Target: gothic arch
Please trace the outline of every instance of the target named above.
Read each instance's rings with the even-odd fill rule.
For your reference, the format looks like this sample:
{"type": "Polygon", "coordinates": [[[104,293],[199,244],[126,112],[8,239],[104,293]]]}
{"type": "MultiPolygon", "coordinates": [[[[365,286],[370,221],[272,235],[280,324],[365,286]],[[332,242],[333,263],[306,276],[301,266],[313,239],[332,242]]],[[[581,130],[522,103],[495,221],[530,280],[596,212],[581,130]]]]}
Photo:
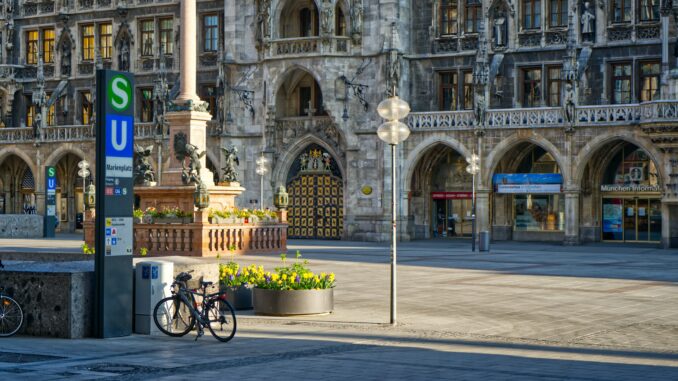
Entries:
{"type": "Polygon", "coordinates": [[[596,137],[587,143],[580,151],[573,163],[574,170],[572,178],[572,183],[578,186],[582,186],[583,177],[586,169],[592,157],[602,149],[606,145],[615,141],[622,141],[631,143],[644,150],[649,156],[654,163],[659,173],[658,177],[661,184],[665,184],[664,173],[660,152],[656,150],[650,142],[644,139],[631,137],[625,135],[621,133],[611,133],[613,134],[601,135],[596,137]]]}
{"type": "Polygon", "coordinates": [[[9,147],[4,149],[0,150],[0,165],[9,157],[13,155],[19,158],[24,161],[33,174],[37,177],[37,167],[34,163],[30,156],[29,156],[23,151],[15,147],[9,147]]]}
{"type": "MultiPolygon", "coordinates": [[[[63,157],[70,153],[82,159],[87,159],[88,155],[83,151],[79,148],[73,147],[62,146],[53,151],[48,157],[45,161],[45,166],[55,166],[61,159],[63,157]]],[[[94,160],[89,160],[91,164],[91,168],[94,169],[94,160]]]]}
{"type": "MultiPolygon", "coordinates": [[[[288,67],[283,70],[283,72],[278,75],[276,80],[271,87],[275,93],[269,98],[274,99],[278,93],[283,85],[288,81],[290,75],[292,75],[298,70],[302,71],[312,76],[316,82],[320,85],[322,84],[322,80],[318,73],[311,69],[300,64],[294,63],[288,67]]],[[[322,91],[322,85],[321,88],[322,91]]]]}
{"type": "Polygon", "coordinates": [[[322,0],[279,0],[275,5],[274,10],[272,13],[273,16],[272,21],[272,38],[276,39],[283,38],[282,34],[282,19],[284,11],[290,6],[294,5],[294,3],[306,2],[310,2],[314,4],[317,12],[318,16],[322,6],[322,0]]]}
{"type": "Polygon", "coordinates": [[[284,154],[277,159],[273,173],[272,180],[276,186],[285,184],[288,173],[297,157],[302,153],[305,148],[312,144],[317,144],[327,151],[333,158],[338,167],[345,184],[346,178],[346,174],[342,155],[332,146],[312,134],[307,134],[299,139],[286,150],[284,154]]]}
{"type": "Polygon", "coordinates": [[[410,191],[411,183],[414,172],[418,166],[421,158],[428,153],[429,150],[439,144],[441,144],[451,148],[461,155],[467,157],[471,155],[471,152],[458,140],[448,137],[442,137],[432,136],[427,138],[410,151],[405,161],[409,166],[404,170],[405,175],[403,178],[405,191],[410,191]]]}
{"type": "Polygon", "coordinates": [[[540,147],[552,155],[559,167],[563,176],[563,184],[570,184],[571,179],[569,177],[568,171],[565,171],[568,167],[564,161],[561,152],[547,139],[540,135],[534,133],[528,137],[522,137],[517,134],[514,134],[503,140],[493,148],[485,158],[481,158],[481,177],[483,180],[482,184],[488,188],[491,184],[491,179],[498,165],[506,157],[504,156],[521,143],[530,143],[540,147]]]}

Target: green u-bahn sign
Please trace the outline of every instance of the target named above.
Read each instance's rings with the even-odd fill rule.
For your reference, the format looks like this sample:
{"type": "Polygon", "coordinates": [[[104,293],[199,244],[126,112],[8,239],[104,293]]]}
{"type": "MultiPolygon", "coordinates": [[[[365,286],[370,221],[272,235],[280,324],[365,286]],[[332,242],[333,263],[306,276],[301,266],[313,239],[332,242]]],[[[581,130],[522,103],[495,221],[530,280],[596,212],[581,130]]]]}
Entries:
{"type": "Polygon", "coordinates": [[[118,72],[107,70],[98,70],[96,74],[97,91],[96,96],[97,127],[96,140],[96,151],[97,159],[95,243],[96,254],[95,263],[96,288],[95,335],[102,338],[126,336],[132,333],[133,279],[133,266],[132,262],[133,248],[133,169],[134,117],[133,76],[129,73],[118,72]]]}

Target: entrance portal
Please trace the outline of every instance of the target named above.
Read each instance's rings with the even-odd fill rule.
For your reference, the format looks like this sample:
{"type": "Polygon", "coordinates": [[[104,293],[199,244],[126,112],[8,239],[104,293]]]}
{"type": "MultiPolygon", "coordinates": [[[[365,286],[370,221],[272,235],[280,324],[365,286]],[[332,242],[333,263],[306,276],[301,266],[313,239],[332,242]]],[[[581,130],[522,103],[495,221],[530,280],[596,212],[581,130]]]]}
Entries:
{"type": "Polygon", "coordinates": [[[289,226],[287,235],[291,238],[316,239],[341,239],[343,232],[343,183],[341,175],[330,154],[325,151],[319,146],[313,145],[306,150],[296,159],[288,176],[287,188],[289,196],[288,219],[289,226]]]}

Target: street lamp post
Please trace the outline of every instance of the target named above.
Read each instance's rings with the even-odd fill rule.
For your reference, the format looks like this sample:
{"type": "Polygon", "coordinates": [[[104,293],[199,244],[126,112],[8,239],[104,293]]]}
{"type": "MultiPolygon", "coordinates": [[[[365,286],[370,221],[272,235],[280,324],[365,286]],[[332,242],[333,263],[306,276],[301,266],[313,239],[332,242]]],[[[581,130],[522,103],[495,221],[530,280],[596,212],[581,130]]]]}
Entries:
{"type": "Polygon", "coordinates": [[[472,251],[475,252],[476,232],[476,185],[475,187],[476,174],[480,171],[479,162],[480,158],[477,154],[473,153],[471,156],[466,158],[466,161],[470,164],[466,167],[466,171],[472,175],[472,251]]]}
{"type": "Polygon", "coordinates": [[[378,105],[377,110],[379,115],[387,121],[380,125],[377,132],[379,138],[391,146],[391,157],[392,175],[391,179],[392,197],[391,203],[392,209],[391,265],[391,283],[390,324],[396,326],[396,280],[397,240],[396,236],[397,204],[396,179],[396,145],[405,140],[409,137],[410,131],[407,125],[403,124],[399,120],[404,118],[409,114],[410,110],[408,103],[400,99],[396,96],[394,91],[394,96],[383,101],[378,105]]]}
{"type": "Polygon", "coordinates": [[[256,172],[260,177],[260,202],[259,202],[261,210],[265,209],[264,208],[264,176],[268,170],[267,166],[268,160],[264,157],[262,152],[262,156],[257,159],[256,162],[257,165],[256,172]]]}
{"type": "MultiPolygon", "coordinates": [[[[84,202],[83,205],[85,205],[87,201],[86,200],[85,196],[86,188],[86,178],[90,175],[89,164],[86,160],[83,160],[78,163],[78,176],[82,177],[83,179],[83,198],[84,202]]],[[[85,218],[85,214],[84,210],[86,209],[86,206],[83,206],[83,225],[84,227],[85,218]]]]}

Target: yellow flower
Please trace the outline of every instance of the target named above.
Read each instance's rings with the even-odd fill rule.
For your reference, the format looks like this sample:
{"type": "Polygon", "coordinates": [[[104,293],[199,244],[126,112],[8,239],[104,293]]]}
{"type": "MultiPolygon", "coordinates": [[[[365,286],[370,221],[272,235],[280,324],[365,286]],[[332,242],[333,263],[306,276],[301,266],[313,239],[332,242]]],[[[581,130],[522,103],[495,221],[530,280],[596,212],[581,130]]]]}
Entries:
{"type": "Polygon", "coordinates": [[[274,282],[278,281],[279,277],[279,275],[278,274],[274,274],[271,276],[271,280],[274,282]]]}
{"type": "Polygon", "coordinates": [[[314,282],[316,282],[316,283],[320,281],[320,278],[317,276],[314,277],[314,282]]]}
{"type": "Polygon", "coordinates": [[[321,272],[320,276],[321,278],[325,278],[326,277],[326,273],[325,272],[321,272]]]}
{"type": "Polygon", "coordinates": [[[335,277],[335,274],[334,273],[330,273],[329,278],[330,281],[334,281],[335,277]]]}
{"type": "Polygon", "coordinates": [[[278,285],[282,285],[282,281],[279,280],[277,283],[278,285]]]}
{"type": "Polygon", "coordinates": [[[282,275],[282,280],[285,281],[287,280],[287,275],[285,274],[282,275]]]}

